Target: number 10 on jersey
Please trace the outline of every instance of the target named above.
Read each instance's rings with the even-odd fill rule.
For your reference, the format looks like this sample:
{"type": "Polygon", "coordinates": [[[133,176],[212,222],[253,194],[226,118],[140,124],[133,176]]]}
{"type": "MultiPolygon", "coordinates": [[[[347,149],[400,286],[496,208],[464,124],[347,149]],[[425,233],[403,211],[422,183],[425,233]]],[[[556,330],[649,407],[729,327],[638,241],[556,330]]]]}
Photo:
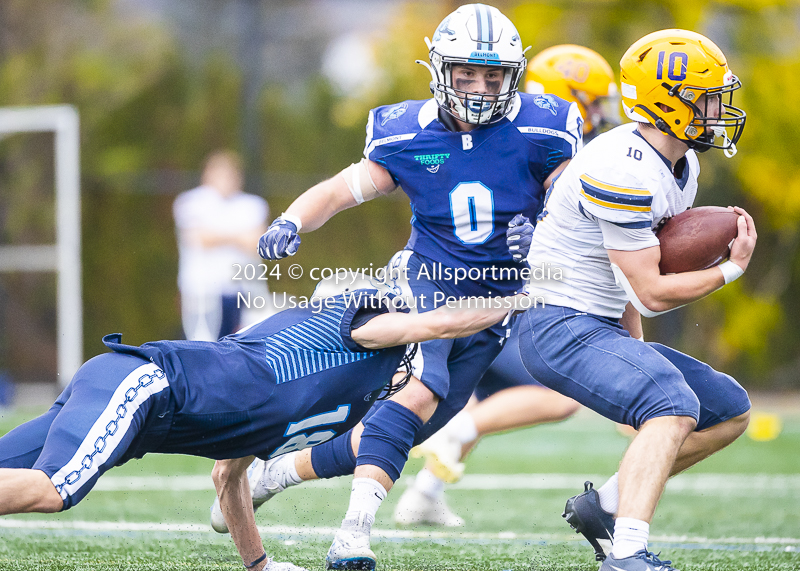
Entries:
{"type": "Polygon", "coordinates": [[[492,191],[480,182],[464,182],[457,185],[450,193],[450,205],[455,235],[463,244],[480,244],[486,242],[494,230],[493,196],[492,191]]]}

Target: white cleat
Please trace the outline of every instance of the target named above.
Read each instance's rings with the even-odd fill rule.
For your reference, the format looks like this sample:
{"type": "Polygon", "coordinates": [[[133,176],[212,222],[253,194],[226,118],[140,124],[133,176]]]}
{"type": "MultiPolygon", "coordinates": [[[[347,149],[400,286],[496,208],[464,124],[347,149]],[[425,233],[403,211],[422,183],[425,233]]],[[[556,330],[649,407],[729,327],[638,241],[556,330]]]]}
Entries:
{"type": "MultiPolygon", "coordinates": [[[[274,474],[270,476],[270,468],[284,457],[282,456],[266,461],[256,458],[247,469],[247,474],[254,511],[286,488],[273,479],[274,474]]],[[[219,533],[229,533],[228,527],[221,509],[218,498],[216,498],[211,508],[211,524],[213,529],[219,533]]]]}
{"type": "Polygon", "coordinates": [[[431,525],[449,527],[461,527],[465,525],[465,520],[452,512],[442,496],[435,500],[427,496],[411,486],[402,495],[395,509],[393,516],[395,523],[399,525],[431,525]]]}
{"type": "Polygon", "coordinates": [[[445,426],[419,445],[411,449],[410,456],[414,458],[420,458],[424,457],[427,461],[426,466],[435,476],[444,482],[451,484],[457,482],[462,478],[465,466],[461,461],[462,444],[452,431],[446,424],[445,426]]]}
{"type": "Polygon", "coordinates": [[[370,537],[368,533],[338,529],[332,544],[326,555],[326,569],[333,570],[356,570],[371,571],[375,569],[376,563],[376,556],[370,548],[370,537]]]}

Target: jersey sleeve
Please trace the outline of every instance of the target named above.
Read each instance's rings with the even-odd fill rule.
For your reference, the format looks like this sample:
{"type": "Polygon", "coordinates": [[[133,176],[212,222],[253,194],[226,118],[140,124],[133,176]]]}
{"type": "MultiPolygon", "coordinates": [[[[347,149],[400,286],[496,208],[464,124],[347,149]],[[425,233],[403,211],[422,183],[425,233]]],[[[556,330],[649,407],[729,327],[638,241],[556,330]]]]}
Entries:
{"type": "Polygon", "coordinates": [[[390,312],[389,299],[379,295],[377,290],[367,289],[359,289],[342,294],[346,307],[341,319],[339,331],[345,346],[351,351],[364,352],[369,350],[361,346],[352,339],[351,332],[365,324],[370,320],[382,314],[390,312]]]}
{"type": "Polygon", "coordinates": [[[659,245],[660,243],[653,231],[649,227],[643,228],[628,228],[600,219],[598,221],[603,237],[603,247],[608,250],[631,251],[636,251],[659,245]]]}
{"type": "Polygon", "coordinates": [[[537,148],[534,168],[539,182],[544,182],[560,164],[572,158],[583,146],[582,124],[583,120],[577,106],[553,95],[537,95],[521,94],[521,108],[518,114],[512,114],[511,120],[523,136],[537,148]]]}
{"type": "Polygon", "coordinates": [[[602,168],[595,171],[589,170],[579,176],[581,186],[578,199],[580,209],[599,219],[630,229],[652,228],[653,217],[652,206],[654,196],[652,190],[637,177],[630,172],[602,168]]]}
{"type": "Polygon", "coordinates": [[[582,149],[583,145],[583,128],[584,120],[581,115],[577,104],[573,102],[569,107],[565,129],[567,133],[574,142],[571,155],[567,158],[572,158],[578,150],[582,149]]]}
{"type": "Polygon", "coordinates": [[[424,102],[420,101],[405,101],[397,104],[379,107],[371,110],[368,115],[364,153],[364,157],[386,168],[397,184],[396,178],[387,165],[386,157],[403,149],[421,130],[418,119],[424,102]]]}

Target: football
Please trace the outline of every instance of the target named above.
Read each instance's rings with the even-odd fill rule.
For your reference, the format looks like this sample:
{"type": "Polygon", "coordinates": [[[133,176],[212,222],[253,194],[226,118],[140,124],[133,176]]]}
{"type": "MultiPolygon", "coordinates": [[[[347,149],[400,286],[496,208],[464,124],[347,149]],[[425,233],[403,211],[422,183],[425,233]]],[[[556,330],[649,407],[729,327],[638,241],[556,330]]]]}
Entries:
{"type": "Polygon", "coordinates": [[[738,234],[737,224],[738,214],[724,207],[705,206],[690,209],[667,220],[656,232],[660,242],[661,254],[660,268],[661,274],[669,274],[700,270],[712,267],[720,263],[729,256],[731,244],[738,234]]]}

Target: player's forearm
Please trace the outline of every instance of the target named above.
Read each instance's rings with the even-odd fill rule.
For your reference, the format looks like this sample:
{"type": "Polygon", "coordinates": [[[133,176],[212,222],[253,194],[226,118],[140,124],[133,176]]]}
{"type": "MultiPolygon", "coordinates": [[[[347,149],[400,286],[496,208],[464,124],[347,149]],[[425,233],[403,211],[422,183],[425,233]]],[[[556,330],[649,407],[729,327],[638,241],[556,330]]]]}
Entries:
{"type": "Polygon", "coordinates": [[[421,314],[420,317],[432,320],[426,330],[430,339],[441,338],[445,339],[466,337],[479,332],[497,323],[506,317],[508,313],[518,305],[519,300],[527,297],[523,295],[501,298],[479,298],[476,302],[472,299],[472,305],[461,308],[454,308],[442,307],[432,312],[421,314]],[[487,302],[487,307],[480,306],[483,301],[487,302]]]}
{"type": "Polygon", "coordinates": [[[699,300],[720,288],[725,284],[722,272],[719,268],[715,267],[704,270],[668,275],[659,275],[638,287],[633,280],[632,285],[643,305],[652,311],[666,311],[699,300]]]}
{"type": "Polygon", "coordinates": [[[518,304],[518,300],[527,296],[521,295],[501,298],[486,298],[486,307],[482,307],[479,301],[472,300],[472,307],[454,308],[444,306],[429,312],[413,314],[385,314],[372,319],[361,327],[352,331],[352,337],[360,345],[369,349],[382,348],[437,339],[446,339],[464,337],[474,334],[500,321],[518,304]]]}
{"type": "Polygon", "coordinates": [[[317,229],[339,212],[357,205],[342,176],[336,176],[320,183],[308,190],[296,199],[286,210],[286,214],[297,216],[302,222],[301,232],[309,232],[317,229]]]}
{"type": "MultiPolygon", "coordinates": [[[[264,548],[255,522],[246,470],[251,462],[253,457],[218,462],[214,470],[214,478],[221,509],[233,541],[243,561],[248,564],[256,560],[264,554],[264,548]]],[[[253,568],[260,569],[261,565],[253,568]]]]}

